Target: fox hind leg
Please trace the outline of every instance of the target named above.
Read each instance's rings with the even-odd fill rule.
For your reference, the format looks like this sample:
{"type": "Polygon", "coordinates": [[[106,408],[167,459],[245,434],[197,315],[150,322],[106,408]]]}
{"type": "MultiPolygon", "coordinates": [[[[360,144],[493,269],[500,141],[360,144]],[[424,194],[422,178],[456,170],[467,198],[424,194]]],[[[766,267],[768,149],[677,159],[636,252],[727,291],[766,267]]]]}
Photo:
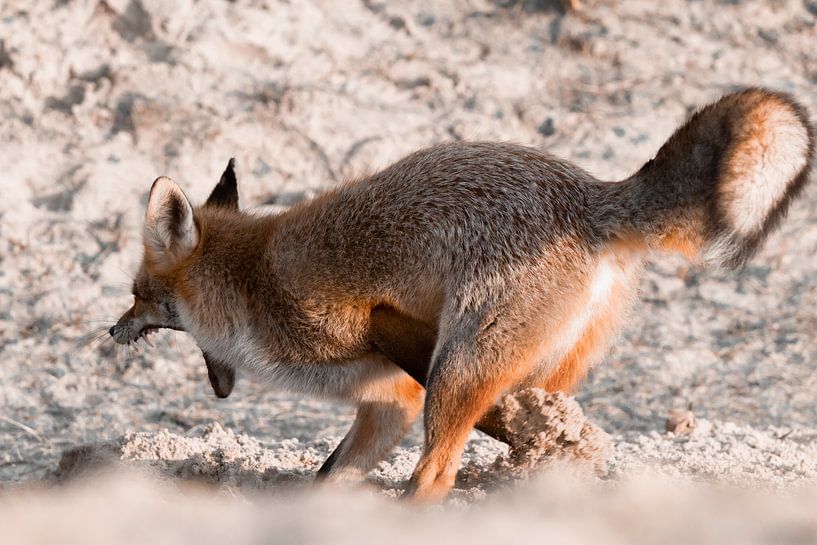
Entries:
{"type": "Polygon", "coordinates": [[[517,381],[519,376],[523,375],[530,369],[530,354],[504,335],[482,332],[482,339],[472,339],[467,342],[444,342],[436,357],[428,382],[424,415],[425,441],[423,453],[407,487],[406,496],[419,502],[432,502],[443,498],[453,485],[459,466],[461,454],[469,433],[474,425],[487,410],[493,406],[498,396],[517,381]]]}

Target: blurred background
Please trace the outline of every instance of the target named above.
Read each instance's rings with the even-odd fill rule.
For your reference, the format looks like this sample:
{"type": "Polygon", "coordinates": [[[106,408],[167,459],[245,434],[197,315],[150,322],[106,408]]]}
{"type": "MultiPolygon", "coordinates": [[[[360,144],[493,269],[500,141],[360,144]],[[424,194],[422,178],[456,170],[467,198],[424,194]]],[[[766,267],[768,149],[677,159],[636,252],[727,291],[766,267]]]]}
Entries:
{"type": "MultiPolygon", "coordinates": [[[[242,206],[280,210],[344,180],[364,176],[423,146],[458,139],[514,141],[569,158],[601,179],[619,180],[639,168],[693,109],[743,85],[762,85],[793,93],[812,113],[817,112],[817,2],[809,0],[586,0],[571,2],[539,0],[362,1],[284,0],[2,0],[0,10],[0,480],[8,483],[36,479],[53,469],[65,447],[118,437],[127,431],[195,434],[212,421],[270,444],[293,438],[303,451],[327,453],[351,424],[352,408],[276,392],[244,378],[228,401],[213,398],[199,350],[183,333],[163,332],[155,349],[130,353],[113,346],[103,333],[131,303],[130,282],[141,255],[140,231],[150,182],[160,174],[174,178],[194,201],[204,200],[231,156],[237,159],[242,206]]],[[[638,462],[697,475],[729,469],[772,482],[813,482],[817,473],[817,261],[817,193],[812,184],[759,256],[741,273],[722,278],[701,272],[672,257],[652,266],[642,283],[642,301],[615,351],[593,372],[577,396],[587,415],[615,437],[619,468],[638,462]],[[690,406],[709,432],[682,444],[663,433],[669,409],[690,406]]],[[[419,438],[416,429],[389,463],[398,465],[403,452],[416,456],[419,438]]]]}

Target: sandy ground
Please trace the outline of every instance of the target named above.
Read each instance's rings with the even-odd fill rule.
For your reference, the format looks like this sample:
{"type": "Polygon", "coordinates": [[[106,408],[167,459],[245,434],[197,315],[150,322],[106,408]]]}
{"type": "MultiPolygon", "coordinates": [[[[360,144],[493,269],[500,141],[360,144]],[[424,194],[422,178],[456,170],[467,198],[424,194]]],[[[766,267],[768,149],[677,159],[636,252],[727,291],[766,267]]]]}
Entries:
{"type": "MultiPolygon", "coordinates": [[[[162,333],[154,350],[125,353],[100,336],[130,303],[129,281],[140,256],[140,230],[149,183],[160,173],[174,177],[194,200],[204,199],[230,156],[237,156],[242,203],[283,208],[341,180],[371,172],[424,145],[454,139],[509,140],[550,150],[609,180],[624,177],[649,158],[689,111],[740,85],[761,84],[793,92],[812,112],[817,112],[817,4],[808,0],[586,1],[584,11],[563,15],[547,1],[356,2],[244,0],[233,2],[136,0],[8,1],[0,3],[0,326],[0,479],[8,483],[34,481],[55,469],[63,449],[138,434],[207,438],[217,421],[228,434],[246,435],[282,462],[298,466],[306,479],[351,425],[352,408],[277,392],[244,377],[230,399],[218,402],[210,392],[200,352],[185,334],[162,333]]],[[[689,267],[679,258],[664,259],[652,266],[642,283],[642,303],[607,362],[593,370],[577,398],[589,417],[613,437],[612,481],[648,474],[673,479],[714,479],[773,488],[812,486],[817,478],[817,197],[813,183],[763,251],[742,273],[719,277],[689,267]],[[691,436],[679,437],[663,432],[668,410],[691,405],[699,426],[691,436]]],[[[463,463],[478,475],[461,479],[455,497],[484,498],[480,477],[503,449],[475,432],[463,463]]],[[[419,449],[419,427],[371,477],[375,483],[387,473],[396,485],[408,476],[419,449]]]]}

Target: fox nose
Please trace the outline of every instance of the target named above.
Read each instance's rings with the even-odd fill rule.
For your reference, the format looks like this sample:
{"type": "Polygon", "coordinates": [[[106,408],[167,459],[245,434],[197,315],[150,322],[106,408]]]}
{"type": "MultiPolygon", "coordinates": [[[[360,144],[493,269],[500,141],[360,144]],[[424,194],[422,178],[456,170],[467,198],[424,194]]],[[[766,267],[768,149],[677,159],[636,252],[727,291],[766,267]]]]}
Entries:
{"type": "Polygon", "coordinates": [[[108,331],[111,337],[114,337],[116,328],[116,326],[112,326],[108,331]]]}

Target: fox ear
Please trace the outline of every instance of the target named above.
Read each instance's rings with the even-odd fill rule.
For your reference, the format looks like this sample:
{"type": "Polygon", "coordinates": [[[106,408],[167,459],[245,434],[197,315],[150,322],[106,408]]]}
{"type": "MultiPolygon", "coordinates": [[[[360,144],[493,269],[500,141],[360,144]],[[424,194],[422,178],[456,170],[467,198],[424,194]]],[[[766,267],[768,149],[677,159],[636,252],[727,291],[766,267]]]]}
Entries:
{"type": "Polygon", "coordinates": [[[237,179],[235,169],[235,158],[230,158],[226,168],[221,177],[218,183],[213,190],[206,202],[206,206],[219,206],[234,209],[238,209],[238,202],[239,200],[237,186],[237,179]]]}
{"type": "Polygon", "coordinates": [[[159,177],[154,182],[150,192],[144,232],[144,239],[146,255],[153,263],[161,268],[169,268],[183,258],[190,254],[197,244],[199,239],[198,229],[195,223],[191,204],[177,184],[167,177],[159,177]]]}

